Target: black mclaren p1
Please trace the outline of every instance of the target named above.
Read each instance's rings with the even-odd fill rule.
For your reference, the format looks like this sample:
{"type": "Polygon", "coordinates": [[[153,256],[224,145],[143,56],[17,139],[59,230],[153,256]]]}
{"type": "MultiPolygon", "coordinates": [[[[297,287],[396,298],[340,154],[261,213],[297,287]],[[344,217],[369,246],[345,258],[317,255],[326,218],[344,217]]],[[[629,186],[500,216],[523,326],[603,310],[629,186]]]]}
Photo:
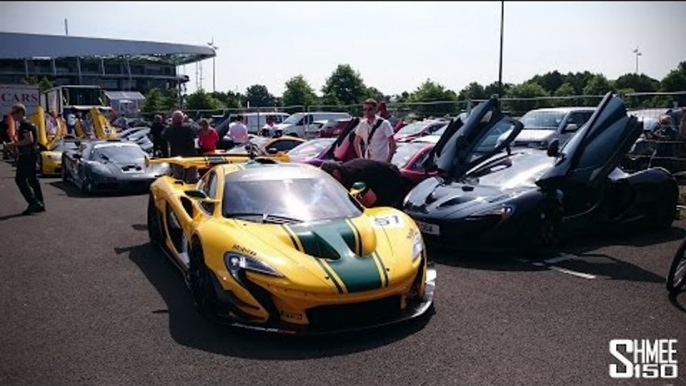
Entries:
{"type": "Polygon", "coordinates": [[[169,173],[169,164],[151,164],[146,166],[146,153],[136,143],[112,139],[107,140],[96,140],[81,144],[78,148],[65,151],[62,156],[62,179],[66,182],[71,181],[85,194],[90,194],[98,191],[121,192],[147,192],[152,182],[159,177],[169,173]]]}
{"type": "Polygon", "coordinates": [[[422,182],[409,193],[402,208],[415,220],[424,234],[425,242],[463,249],[499,251],[523,248],[540,252],[552,252],[561,235],[599,230],[621,225],[636,225],[642,228],[662,229],[670,226],[675,217],[678,189],[673,176],[663,168],[652,168],[628,175],[617,166],[641,133],[641,128],[635,117],[628,116],[622,99],[608,93],[590,120],[560,149],[558,142],[553,141],[547,151],[508,147],[522,128],[521,124],[503,115],[495,98],[478,105],[462,123],[459,119],[451,123],[425,162],[425,166],[438,171],[438,175],[422,182]]]}

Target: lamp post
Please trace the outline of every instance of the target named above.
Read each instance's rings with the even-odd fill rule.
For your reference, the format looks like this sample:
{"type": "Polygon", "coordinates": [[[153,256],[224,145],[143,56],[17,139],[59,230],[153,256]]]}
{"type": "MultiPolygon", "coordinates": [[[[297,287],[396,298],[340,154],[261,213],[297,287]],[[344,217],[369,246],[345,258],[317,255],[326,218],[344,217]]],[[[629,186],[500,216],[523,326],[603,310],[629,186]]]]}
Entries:
{"type": "Polygon", "coordinates": [[[502,70],[503,48],[503,43],[504,21],[504,0],[501,3],[501,14],[500,37],[500,53],[499,66],[498,89],[498,98],[502,98],[503,87],[502,78],[502,70]]]}
{"type": "Polygon", "coordinates": [[[214,44],[214,40],[212,37],[212,41],[207,43],[209,47],[215,50],[215,55],[213,58],[213,92],[216,92],[216,51],[219,47],[214,44]]]}
{"type": "Polygon", "coordinates": [[[633,52],[636,56],[636,73],[638,76],[638,64],[639,56],[642,56],[642,54],[643,53],[639,52],[638,47],[637,48],[633,50],[633,52]]]}

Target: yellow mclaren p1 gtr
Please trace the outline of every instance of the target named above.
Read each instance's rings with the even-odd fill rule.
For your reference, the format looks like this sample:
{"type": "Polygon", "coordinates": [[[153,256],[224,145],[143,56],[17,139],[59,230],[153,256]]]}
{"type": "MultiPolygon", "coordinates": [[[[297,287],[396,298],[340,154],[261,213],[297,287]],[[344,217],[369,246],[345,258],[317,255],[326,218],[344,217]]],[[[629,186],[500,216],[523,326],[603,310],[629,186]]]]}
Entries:
{"type": "Polygon", "coordinates": [[[421,233],[411,218],[392,208],[364,208],[354,197],[355,191],[349,192],[331,176],[315,167],[303,164],[280,163],[270,159],[259,158],[243,163],[232,163],[231,157],[196,157],[192,159],[171,158],[148,161],[169,163],[172,167],[172,175],[160,177],[151,185],[147,216],[150,241],[159,246],[183,273],[198,311],[214,320],[239,327],[290,334],[310,334],[338,332],[362,329],[408,320],[424,314],[432,307],[436,273],[428,261],[421,233]],[[197,167],[210,164],[214,164],[200,179],[197,167]]]}

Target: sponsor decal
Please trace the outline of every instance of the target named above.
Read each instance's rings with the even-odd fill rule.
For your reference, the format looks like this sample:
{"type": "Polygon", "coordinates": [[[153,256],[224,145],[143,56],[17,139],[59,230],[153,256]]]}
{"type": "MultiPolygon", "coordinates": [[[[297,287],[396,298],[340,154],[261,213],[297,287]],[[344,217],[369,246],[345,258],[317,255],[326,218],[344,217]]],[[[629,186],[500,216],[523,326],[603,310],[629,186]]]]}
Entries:
{"type": "Polygon", "coordinates": [[[242,246],[237,244],[236,243],[233,247],[233,249],[237,252],[238,252],[252,256],[256,256],[257,255],[256,252],[253,251],[248,248],[242,246]]]}

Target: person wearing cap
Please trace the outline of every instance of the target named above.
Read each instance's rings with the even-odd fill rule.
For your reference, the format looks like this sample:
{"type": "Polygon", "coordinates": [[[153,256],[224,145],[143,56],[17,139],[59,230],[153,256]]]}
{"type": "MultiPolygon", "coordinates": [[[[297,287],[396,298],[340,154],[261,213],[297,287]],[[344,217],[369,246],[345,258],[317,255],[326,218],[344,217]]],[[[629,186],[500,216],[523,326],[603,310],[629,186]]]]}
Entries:
{"type": "Polygon", "coordinates": [[[26,107],[22,104],[15,104],[11,109],[11,116],[17,123],[17,141],[7,144],[11,148],[16,148],[18,154],[15,181],[22,195],[29,205],[22,215],[29,215],[33,213],[44,212],[45,210],[44,200],[40,184],[37,177],[38,145],[37,128],[26,117],[26,107]]]}

